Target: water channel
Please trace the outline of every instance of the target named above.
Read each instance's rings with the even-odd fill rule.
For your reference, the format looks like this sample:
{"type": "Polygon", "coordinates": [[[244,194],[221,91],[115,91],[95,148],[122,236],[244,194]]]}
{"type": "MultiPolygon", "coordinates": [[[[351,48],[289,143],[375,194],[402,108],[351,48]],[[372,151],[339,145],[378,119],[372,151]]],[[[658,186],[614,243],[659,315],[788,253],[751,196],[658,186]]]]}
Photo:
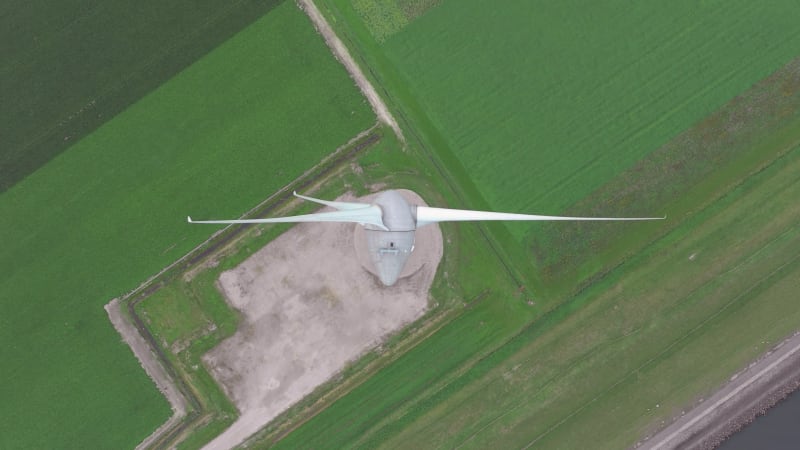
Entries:
{"type": "Polygon", "coordinates": [[[777,450],[790,449],[795,450],[800,449],[800,391],[796,391],[787,398],[769,410],[767,414],[757,417],[756,420],[722,443],[718,450],[741,450],[762,449],[777,450]]]}

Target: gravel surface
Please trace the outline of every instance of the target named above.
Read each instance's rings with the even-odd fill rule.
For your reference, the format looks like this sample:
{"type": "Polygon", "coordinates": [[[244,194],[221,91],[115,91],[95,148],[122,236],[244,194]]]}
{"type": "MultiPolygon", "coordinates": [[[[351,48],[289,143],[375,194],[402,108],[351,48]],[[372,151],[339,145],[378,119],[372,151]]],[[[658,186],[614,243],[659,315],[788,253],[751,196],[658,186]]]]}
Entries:
{"type": "MultiPolygon", "coordinates": [[[[423,315],[428,306],[428,292],[442,254],[442,237],[437,225],[426,226],[417,235],[417,245],[407,271],[394,287],[385,287],[364,266],[370,262],[359,258],[356,251],[356,224],[309,223],[296,225],[234,269],[223,273],[217,283],[230,305],[241,312],[242,321],[236,333],[204,356],[205,364],[240,411],[241,417],[229,428],[205,448],[220,449],[233,447],[264,426],[276,416],[342,370],[347,364],[381,343],[387,336],[423,315]]],[[[409,191],[402,191],[413,203],[423,204],[421,199],[409,191]]]]}

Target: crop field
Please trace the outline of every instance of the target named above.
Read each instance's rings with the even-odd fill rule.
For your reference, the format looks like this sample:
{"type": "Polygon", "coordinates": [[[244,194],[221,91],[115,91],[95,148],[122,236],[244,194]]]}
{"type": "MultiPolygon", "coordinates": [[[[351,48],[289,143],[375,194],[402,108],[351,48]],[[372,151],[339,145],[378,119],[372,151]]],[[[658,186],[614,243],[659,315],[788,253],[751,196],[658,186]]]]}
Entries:
{"type": "Polygon", "coordinates": [[[66,0],[54,2],[9,1],[0,6],[0,47],[3,60],[0,70],[0,97],[4,100],[0,113],[0,134],[3,144],[0,150],[0,192],[4,191],[177,73],[274,7],[279,1],[243,2],[221,2],[213,0],[160,2],[147,0],[143,2],[66,0]]]}
{"type": "MultiPolygon", "coordinates": [[[[800,43],[800,31],[795,25],[797,3],[783,0],[766,9],[747,1],[702,3],[690,1],[657,5],[611,1],[588,5],[577,0],[546,5],[521,1],[488,10],[483,1],[443,2],[389,37],[381,48],[443,139],[435,151],[452,154],[465,171],[459,182],[474,184],[477,193],[492,209],[556,214],[574,204],[654,150],[796,56],[800,43]]],[[[531,228],[516,224],[508,227],[517,240],[523,240],[531,228]]],[[[641,208],[638,213],[655,214],[657,210],[641,208]]],[[[346,11],[343,2],[331,2],[346,11]]]]}
{"type": "Polygon", "coordinates": [[[285,2],[2,194],[0,201],[0,233],[3,237],[3,251],[0,257],[0,351],[3,407],[0,422],[0,448],[131,448],[168,418],[171,410],[112,327],[102,306],[112,298],[126,293],[206,239],[210,229],[186,226],[186,214],[202,217],[238,215],[259,203],[374,123],[374,115],[340,64],[334,59],[304,14],[291,2],[285,2]]]}

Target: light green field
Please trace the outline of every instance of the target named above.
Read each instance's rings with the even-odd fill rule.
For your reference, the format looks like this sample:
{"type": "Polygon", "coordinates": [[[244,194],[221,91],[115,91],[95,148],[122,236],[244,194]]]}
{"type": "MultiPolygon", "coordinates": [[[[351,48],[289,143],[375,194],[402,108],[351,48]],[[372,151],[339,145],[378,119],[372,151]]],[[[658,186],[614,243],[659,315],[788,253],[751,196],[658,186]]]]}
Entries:
{"type": "Polygon", "coordinates": [[[124,294],[204,240],[212,230],[186,225],[185,217],[237,216],[256,205],[373,123],[375,117],[342,67],[332,56],[303,13],[291,2],[286,2],[0,196],[0,233],[4,237],[0,264],[0,331],[2,370],[0,438],[1,448],[132,448],[171,414],[168,406],[111,325],[102,306],[112,298],[124,294]]]}
{"type": "MultiPolygon", "coordinates": [[[[660,4],[614,1],[598,2],[568,1],[545,4],[518,0],[492,9],[480,0],[445,1],[391,36],[381,48],[446,144],[438,143],[434,151],[440,154],[452,153],[465,170],[459,182],[471,185],[492,209],[555,214],[575,203],[654,150],[796,56],[800,43],[800,31],[794,19],[800,11],[794,1],[775,2],[768,9],[749,1],[701,3],[688,0],[660,4]]],[[[519,241],[531,230],[527,226],[515,224],[508,227],[519,241]]],[[[639,213],[658,214],[660,210],[642,206],[639,213]]],[[[333,1],[342,10],[348,9],[341,1],[333,1]]]]}

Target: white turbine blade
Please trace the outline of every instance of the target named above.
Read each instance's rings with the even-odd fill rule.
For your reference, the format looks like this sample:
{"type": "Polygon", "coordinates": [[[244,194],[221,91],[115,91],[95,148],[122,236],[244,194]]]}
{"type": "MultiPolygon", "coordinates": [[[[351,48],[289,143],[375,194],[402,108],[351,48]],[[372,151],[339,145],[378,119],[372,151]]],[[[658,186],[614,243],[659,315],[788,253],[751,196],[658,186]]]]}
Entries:
{"type": "Polygon", "coordinates": [[[347,210],[352,210],[364,208],[370,206],[369,204],[363,203],[346,202],[330,201],[322,200],[298,194],[294,191],[293,195],[304,200],[313,202],[332,207],[336,209],[344,211],[347,210]]]}
{"type": "Polygon", "coordinates": [[[667,217],[652,217],[642,218],[620,217],[608,218],[610,217],[575,217],[553,216],[519,214],[494,212],[451,209],[417,206],[416,210],[417,228],[433,223],[449,221],[626,221],[659,220],[665,219],[667,217]]]}
{"type": "Polygon", "coordinates": [[[187,217],[188,223],[221,224],[252,224],[275,223],[316,222],[341,222],[358,223],[364,225],[369,224],[377,227],[383,230],[388,231],[382,220],[382,212],[379,206],[364,205],[359,209],[352,209],[344,211],[337,211],[294,216],[260,219],[226,220],[211,220],[197,221],[187,217]]]}

